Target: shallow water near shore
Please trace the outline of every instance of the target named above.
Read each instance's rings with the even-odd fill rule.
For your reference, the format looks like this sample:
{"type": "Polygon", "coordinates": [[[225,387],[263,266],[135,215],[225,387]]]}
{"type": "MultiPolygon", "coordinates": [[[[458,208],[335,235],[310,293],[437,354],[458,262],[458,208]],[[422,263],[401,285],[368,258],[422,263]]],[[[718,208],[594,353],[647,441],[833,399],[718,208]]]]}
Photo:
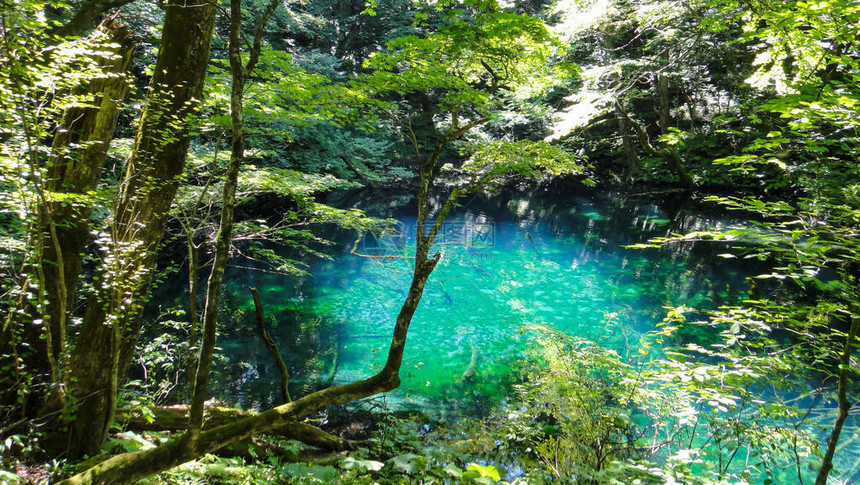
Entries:
{"type": "MultiPolygon", "coordinates": [[[[467,395],[491,405],[528,344],[523,328],[540,324],[598,343],[625,356],[637,350],[640,337],[664,318],[666,308],[683,305],[708,308],[738,302],[746,296],[748,268],[715,256],[721,248],[689,244],[643,250],[623,247],[674,232],[730,228],[742,221],[689,210],[674,210],[671,214],[651,201],[549,196],[542,200],[529,196],[483,199],[466,205],[446,221],[434,247],[443,257],[428,282],[409,331],[400,389],[389,394],[389,404],[399,408],[457,408],[467,395]]],[[[354,248],[348,243],[331,260],[313,265],[310,280],[298,286],[274,275],[244,273],[234,269],[231,305],[251,310],[246,285],[260,287],[266,307],[275,315],[291,313],[292,322],[280,320],[271,332],[284,342],[296,365],[296,382],[313,388],[313,381],[343,383],[369,376],[380,368],[387,354],[393,325],[410,283],[416,221],[407,208],[395,215],[401,224],[385,236],[365,235],[354,248]],[[312,353],[311,345],[322,342],[331,346],[311,370],[301,368],[299,361],[312,353]],[[323,333],[310,342],[312,328],[323,333]]],[[[222,342],[228,355],[235,352],[256,354],[242,360],[260,362],[243,369],[244,397],[255,399],[247,388],[278,381],[266,351],[255,334],[227,336],[222,342]]],[[[261,406],[276,399],[269,396],[261,406]]]]}
{"type": "MultiPolygon", "coordinates": [[[[624,247],[673,233],[732,229],[746,223],[731,214],[660,203],[651,200],[527,195],[475,200],[451,216],[442,229],[434,249],[443,255],[430,278],[410,328],[401,374],[402,386],[376,402],[388,410],[416,410],[451,421],[462,415],[476,416],[503,401],[508,386],[517,379],[517,364],[524,356],[529,344],[528,327],[545,326],[594,342],[626,358],[637,353],[641,338],[664,319],[667,309],[684,305],[704,309],[741,303],[750,290],[748,277],[758,275],[756,262],[722,258],[727,248],[719,243],[684,243],[643,250],[624,247]]],[[[312,265],[310,278],[303,281],[265,273],[231,269],[233,283],[226,292],[228,308],[237,308],[238,321],[254,318],[247,287],[255,286],[261,291],[272,331],[292,372],[291,394],[298,396],[327,385],[353,382],[378,372],[386,358],[394,322],[410,283],[416,226],[408,206],[392,214],[401,224],[386,236],[365,235],[355,246],[344,241],[330,260],[312,265]]],[[[258,335],[248,332],[225,334],[219,341],[229,364],[220,371],[219,399],[245,407],[264,408],[280,403],[277,369],[258,335]]],[[[843,459],[857,455],[852,444],[843,453],[843,459]]]]}

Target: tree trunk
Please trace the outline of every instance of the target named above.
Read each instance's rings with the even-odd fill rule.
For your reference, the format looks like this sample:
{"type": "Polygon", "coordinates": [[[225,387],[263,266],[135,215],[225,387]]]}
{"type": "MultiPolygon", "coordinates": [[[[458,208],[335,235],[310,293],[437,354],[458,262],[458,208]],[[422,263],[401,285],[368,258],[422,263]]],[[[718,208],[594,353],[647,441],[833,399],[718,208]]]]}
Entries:
{"type": "MultiPolygon", "coordinates": [[[[672,125],[671,110],[669,92],[669,77],[662,73],[657,76],[657,89],[659,101],[659,120],[661,135],[666,135],[672,125]]],[[[694,183],[691,177],[684,167],[683,162],[679,154],[673,149],[668,147],[656,152],[665,158],[671,171],[676,174],[681,185],[689,189],[694,188],[694,183]]],[[[665,63],[668,63],[668,51],[665,51],[663,55],[665,63]]]]}
{"type": "Polygon", "coordinates": [[[259,330],[266,346],[276,363],[280,374],[282,399],[285,403],[293,401],[289,391],[289,385],[290,377],[288,369],[274,340],[265,325],[264,312],[260,296],[256,288],[252,288],[251,290],[256,312],[256,318],[259,330]]]}
{"type": "MultiPolygon", "coordinates": [[[[135,0],[85,0],[76,6],[75,11],[68,20],[64,24],[60,24],[51,27],[51,33],[60,37],[66,37],[81,36],[98,24],[106,13],[116,10],[135,0]]],[[[48,8],[57,20],[65,20],[69,15],[61,10],[48,8]]]]}
{"type": "MultiPolygon", "coordinates": [[[[105,21],[92,37],[92,42],[102,44],[101,50],[106,54],[92,54],[92,61],[101,67],[102,75],[75,89],[72,95],[93,97],[88,106],[69,108],[64,114],[52,142],[42,189],[28,243],[33,252],[33,264],[23,270],[30,276],[24,286],[35,286],[43,293],[38,307],[24,299],[17,306],[25,310],[13,316],[4,324],[4,334],[0,354],[19,355],[35,379],[28,387],[41,390],[40,399],[61,384],[66,376],[68,316],[75,302],[75,290],[82,263],[82,252],[90,240],[89,221],[92,211],[92,193],[100,179],[109,144],[115,129],[119,104],[128,93],[128,80],[125,76],[134,51],[134,37],[127,28],[113,21],[105,21]],[[13,345],[12,334],[22,338],[26,351],[20,353],[5,346],[13,345]]],[[[0,380],[0,388],[15,388],[21,383],[7,382],[4,375],[0,380]]]]}
{"type": "Polygon", "coordinates": [[[128,80],[124,75],[131,61],[134,49],[134,36],[127,28],[113,21],[108,21],[100,26],[98,37],[103,38],[105,43],[115,43],[116,47],[107,49],[117,57],[112,59],[100,58],[98,63],[104,67],[106,75],[92,82],[75,94],[97,93],[91,107],[78,107],[67,110],[52,143],[52,154],[49,160],[45,188],[48,198],[47,205],[40,208],[39,233],[34,237],[41,237],[43,252],[38,256],[43,274],[42,288],[47,296],[44,310],[46,325],[50,330],[52,346],[50,360],[62,364],[65,360],[67,316],[75,301],[75,290],[81,269],[84,248],[90,240],[89,221],[93,209],[92,194],[100,179],[109,144],[114,132],[120,104],[128,92],[128,80]]]}
{"type": "MultiPolygon", "coordinates": [[[[179,431],[188,429],[188,421],[189,407],[184,405],[174,405],[159,407],[148,407],[144,413],[138,408],[117,408],[116,413],[116,421],[125,428],[137,431],[179,431]]],[[[255,414],[257,413],[231,408],[212,406],[206,406],[206,416],[205,429],[209,429],[226,424],[255,414]]]]}
{"type": "MultiPolygon", "coordinates": [[[[137,431],[181,431],[189,428],[188,406],[148,407],[149,419],[144,419],[138,411],[130,409],[117,409],[117,421],[122,422],[126,429],[137,431]]],[[[349,441],[327,433],[313,426],[303,423],[291,423],[290,425],[274,430],[268,434],[299,441],[322,449],[338,451],[352,449],[352,445],[349,441]]],[[[211,407],[206,407],[206,420],[202,428],[206,430],[225,425],[250,416],[256,416],[257,413],[238,410],[233,408],[211,407]]]]}
{"type": "Polygon", "coordinates": [[[843,426],[848,417],[851,405],[848,399],[849,373],[854,372],[851,368],[851,357],[860,326],[860,318],[853,316],[851,322],[840,361],[837,398],[838,408],[837,417],[827,441],[827,448],[820,468],[816,478],[815,485],[826,485],[829,474],[833,467],[833,460],[840,437],[843,426]]]}
{"type": "Polygon", "coordinates": [[[619,112],[619,109],[616,105],[616,116],[621,134],[623,147],[628,163],[629,174],[631,175],[638,174],[642,169],[641,163],[634,147],[631,139],[633,135],[630,127],[623,117],[619,112]]]}
{"type": "Polygon", "coordinates": [[[190,448],[194,448],[203,423],[203,408],[206,396],[216,338],[216,327],[223,276],[230,254],[238,173],[244,159],[244,130],[243,103],[245,76],[245,69],[242,62],[239,43],[241,35],[241,4],[239,0],[231,0],[231,23],[229,47],[229,54],[232,77],[230,110],[231,114],[232,134],[231,157],[224,177],[225,181],[223,192],[219,229],[216,238],[215,256],[207,284],[207,291],[202,323],[201,346],[193,383],[188,435],[190,448]]]}
{"type": "Polygon", "coordinates": [[[657,77],[657,89],[659,101],[659,121],[661,134],[663,135],[667,134],[668,130],[672,125],[671,116],[671,109],[668,89],[669,87],[669,80],[667,76],[663,74],[659,74],[657,77]]]}
{"type": "Polygon", "coordinates": [[[626,125],[631,128],[639,140],[643,148],[651,155],[664,158],[672,171],[678,176],[679,181],[683,187],[689,190],[693,189],[695,186],[693,179],[685,169],[681,159],[677,152],[670,147],[658,149],[652,145],[648,138],[647,134],[641,124],[632,119],[626,111],[621,107],[620,103],[616,103],[615,106],[617,114],[621,116],[626,125]]]}
{"type": "Polygon", "coordinates": [[[692,178],[686,170],[680,157],[676,151],[667,148],[659,151],[666,159],[670,168],[676,175],[681,185],[687,189],[694,189],[695,184],[692,178]]]}
{"type": "Polygon", "coordinates": [[[69,456],[73,458],[97,453],[104,441],[115,410],[117,392],[134,351],[140,327],[141,312],[148,294],[156,248],[163,234],[165,221],[184,169],[189,141],[189,125],[202,91],[208,61],[216,8],[204,0],[172,0],[167,4],[161,45],[146,107],[142,115],[133,155],[129,162],[111,226],[96,296],[90,299],[72,361],[72,388],[75,420],[71,423],[69,456]]]}
{"type": "Polygon", "coordinates": [[[255,68],[261,54],[263,29],[279,4],[281,0],[271,0],[266,9],[258,25],[247,65],[243,65],[241,53],[241,37],[242,11],[241,0],[231,0],[229,55],[232,76],[230,108],[232,133],[231,156],[225,176],[220,224],[216,240],[216,252],[208,282],[198,363],[194,376],[191,405],[189,415],[189,427],[185,442],[191,452],[196,448],[203,421],[203,408],[206,397],[217,332],[218,306],[222,289],[223,276],[230,254],[239,169],[244,161],[245,140],[244,135],[244,86],[249,73],[255,68]]]}

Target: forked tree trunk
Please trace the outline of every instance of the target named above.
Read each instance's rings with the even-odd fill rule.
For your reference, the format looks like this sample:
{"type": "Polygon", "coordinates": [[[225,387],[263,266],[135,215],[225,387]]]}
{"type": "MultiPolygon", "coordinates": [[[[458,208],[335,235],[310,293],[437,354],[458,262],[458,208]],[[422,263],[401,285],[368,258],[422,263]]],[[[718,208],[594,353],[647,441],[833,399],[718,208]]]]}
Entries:
{"type": "Polygon", "coordinates": [[[96,296],[89,301],[72,361],[71,380],[75,419],[71,424],[69,456],[73,458],[98,452],[104,441],[115,410],[117,391],[123,380],[139,334],[142,309],[147,297],[158,244],[163,234],[165,222],[183,172],[189,143],[189,125],[201,95],[208,62],[215,15],[215,5],[205,0],[172,0],[167,3],[162,39],[147,104],[142,115],[134,150],[126,171],[114,216],[109,228],[96,296]]]}

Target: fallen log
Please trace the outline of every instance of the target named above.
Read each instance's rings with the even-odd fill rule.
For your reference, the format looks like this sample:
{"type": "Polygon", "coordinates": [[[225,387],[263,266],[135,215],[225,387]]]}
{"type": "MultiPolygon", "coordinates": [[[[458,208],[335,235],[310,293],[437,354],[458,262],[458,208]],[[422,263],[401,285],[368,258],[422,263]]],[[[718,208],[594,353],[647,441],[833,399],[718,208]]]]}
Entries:
{"type": "MultiPolygon", "coordinates": [[[[187,429],[189,420],[188,416],[189,406],[183,405],[142,408],[121,408],[117,410],[117,421],[123,423],[125,429],[133,431],[182,431],[187,429]]],[[[349,441],[328,433],[306,423],[292,422],[269,431],[266,434],[299,441],[309,445],[327,450],[336,451],[353,450],[353,445],[349,441]]],[[[205,418],[203,429],[206,430],[232,423],[241,419],[259,415],[255,412],[245,411],[232,408],[210,406],[205,408],[205,418]]]]}

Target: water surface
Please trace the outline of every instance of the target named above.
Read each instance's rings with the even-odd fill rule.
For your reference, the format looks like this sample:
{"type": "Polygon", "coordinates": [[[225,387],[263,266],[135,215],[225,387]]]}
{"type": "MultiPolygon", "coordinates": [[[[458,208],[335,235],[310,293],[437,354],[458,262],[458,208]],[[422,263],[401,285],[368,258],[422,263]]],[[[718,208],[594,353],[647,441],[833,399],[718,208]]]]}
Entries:
{"type": "MultiPolygon", "coordinates": [[[[624,355],[636,351],[640,337],[663,319],[666,307],[683,305],[711,307],[740,300],[745,294],[745,272],[714,256],[716,248],[695,248],[691,245],[649,250],[628,249],[623,246],[647,241],[649,237],[688,230],[725,229],[739,221],[688,212],[670,214],[654,203],[633,200],[619,201],[571,197],[534,198],[533,193],[527,198],[510,197],[505,200],[477,200],[452,215],[443,227],[434,250],[442,253],[442,259],[430,279],[410,328],[400,389],[391,394],[399,404],[451,405],[468,392],[488,400],[509,375],[511,366],[525,349],[524,325],[544,325],[597,342],[624,355]]],[[[312,285],[306,291],[306,311],[330,321],[337,330],[337,369],[333,382],[345,383],[370,375],[384,364],[393,325],[410,283],[416,219],[405,214],[398,229],[386,237],[365,236],[354,250],[315,267],[312,285]]]]}
{"type": "MultiPolygon", "coordinates": [[[[638,351],[640,339],[663,319],[668,308],[685,306],[707,309],[740,303],[750,292],[749,279],[765,269],[754,261],[721,258],[728,248],[720,243],[686,243],[645,250],[625,247],[657,236],[742,227],[746,221],[711,209],[678,204],[670,197],[664,200],[511,192],[468,201],[447,221],[434,248],[443,257],[430,278],[411,325],[401,372],[402,386],[384,397],[387,409],[412,409],[454,417],[467,413],[478,413],[504,398],[505,386],[516,380],[516,365],[529,344],[522,328],[532,325],[548,326],[596,342],[625,358],[638,351]]],[[[228,361],[217,370],[215,380],[221,399],[247,407],[266,408],[280,403],[277,371],[254,326],[248,286],[260,288],[271,328],[291,369],[293,397],[328,385],[352,382],[378,372],[386,358],[394,322],[410,283],[415,230],[414,210],[406,206],[373,215],[396,217],[401,223],[390,235],[362,237],[356,246],[345,238],[333,253],[333,260],[314,264],[307,280],[233,268],[225,297],[227,327],[220,341],[228,361]]],[[[837,458],[845,467],[858,455],[857,446],[849,443],[837,458]]],[[[860,439],[852,430],[845,438],[848,442],[860,439]]]]}

